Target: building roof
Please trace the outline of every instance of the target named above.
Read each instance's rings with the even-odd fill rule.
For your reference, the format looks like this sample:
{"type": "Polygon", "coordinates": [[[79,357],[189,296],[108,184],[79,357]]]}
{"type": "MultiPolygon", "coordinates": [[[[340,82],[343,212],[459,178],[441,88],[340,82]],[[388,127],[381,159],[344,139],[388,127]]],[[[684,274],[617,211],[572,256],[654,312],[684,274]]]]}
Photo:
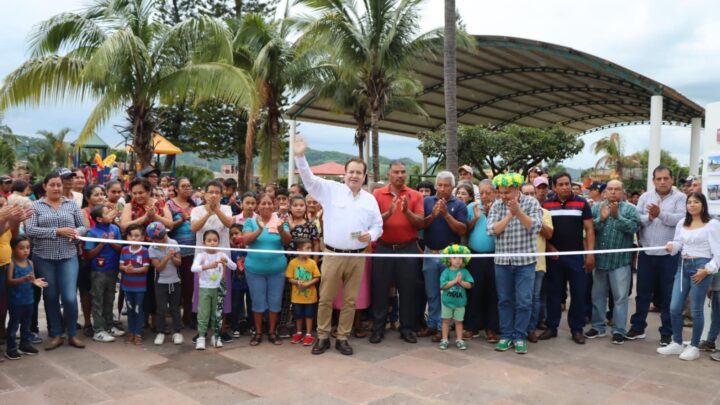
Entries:
{"type": "Polygon", "coordinates": [[[333,161],[328,162],[310,167],[312,173],[318,176],[343,176],[345,172],[345,169],[343,165],[333,161]]]}
{"type": "MultiPolygon", "coordinates": [[[[666,124],[689,125],[691,118],[704,117],[704,109],[675,90],[640,74],[601,58],[563,46],[526,39],[498,36],[475,36],[478,48],[474,53],[457,49],[457,110],[459,124],[499,126],[513,124],[539,128],[558,126],[570,132],[588,132],[609,127],[649,122],[651,95],[664,95],[663,118],[666,124]]],[[[425,89],[418,96],[429,116],[425,118],[393,111],[381,120],[380,131],[413,137],[422,131],[438,129],[445,120],[442,53],[434,61],[417,63],[414,70],[425,89]]],[[[289,119],[351,127],[355,126],[352,116],[334,112],[331,101],[318,99],[309,92],[287,111],[289,119]]]]}
{"type": "MultiPolygon", "coordinates": [[[[101,138],[94,132],[89,139],[80,146],[81,148],[88,149],[108,149],[109,145],[101,138]]],[[[71,146],[74,147],[76,146],[77,140],[72,142],[71,146]]]]}

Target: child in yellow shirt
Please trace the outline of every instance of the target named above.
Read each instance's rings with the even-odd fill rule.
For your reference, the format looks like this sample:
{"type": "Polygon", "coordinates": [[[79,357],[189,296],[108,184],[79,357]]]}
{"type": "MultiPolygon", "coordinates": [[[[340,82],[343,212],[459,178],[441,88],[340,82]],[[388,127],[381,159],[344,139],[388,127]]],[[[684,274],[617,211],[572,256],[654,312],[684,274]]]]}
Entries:
{"type": "MultiPolygon", "coordinates": [[[[316,262],[307,255],[299,255],[288,263],[286,273],[286,277],[292,288],[291,300],[293,316],[295,320],[296,328],[296,333],[292,336],[291,343],[296,344],[301,342],[305,346],[313,346],[314,340],[312,335],[313,321],[317,312],[318,295],[316,285],[319,281],[320,275],[316,262]],[[306,332],[303,338],[303,321],[305,322],[306,332]]],[[[312,242],[307,239],[297,239],[293,242],[298,252],[312,252],[312,242]]]]}

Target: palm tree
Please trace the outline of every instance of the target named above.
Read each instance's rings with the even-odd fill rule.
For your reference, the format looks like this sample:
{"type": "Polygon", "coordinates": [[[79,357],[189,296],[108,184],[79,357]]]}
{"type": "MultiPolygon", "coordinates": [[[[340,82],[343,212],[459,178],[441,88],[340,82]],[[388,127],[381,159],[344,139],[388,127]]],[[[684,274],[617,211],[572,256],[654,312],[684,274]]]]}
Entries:
{"type": "Polygon", "coordinates": [[[68,152],[68,148],[65,142],[65,138],[71,130],[68,128],[63,128],[56,134],[50,131],[42,130],[38,131],[38,134],[42,135],[45,139],[45,144],[43,148],[51,157],[52,161],[56,167],[60,166],[64,166],[67,161],[68,152]]]}
{"type": "Polygon", "coordinates": [[[267,23],[260,14],[247,14],[241,21],[233,41],[236,65],[248,70],[254,82],[255,90],[258,95],[254,103],[249,106],[247,131],[245,143],[245,155],[246,160],[245,175],[246,183],[251,184],[253,172],[253,158],[256,142],[260,147],[260,170],[263,180],[273,182],[277,181],[277,172],[281,151],[281,127],[282,107],[285,103],[286,92],[292,84],[302,76],[300,72],[308,67],[303,60],[296,58],[294,48],[288,38],[291,34],[293,22],[288,17],[267,23]]]}
{"type": "Polygon", "coordinates": [[[620,133],[613,133],[608,136],[600,139],[593,144],[593,152],[596,154],[603,154],[598,160],[595,165],[595,169],[602,167],[610,168],[614,171],[617,178],[622,179],[623,177],[623,171],[627,166],[637,162],[636,159],[630,156],[625,156],[624,151],[624,145],[620,133]]]}
{"type": "Polygon", "coordinates": [[[168,27],[154,20],[156,0],[95,0],[90,6],[78,13],[61,13],[36,26],[30,41],[31,58],[6,77],[0,92],[0,112],[17,105],[37,105],[46,101],[57,101],[67,98],[84,99],[91,96],[97,103],[79,135],[78,144],[82,144],[115,112],[122,109],[126,112],[129,130],[132,134],[134,149],[141,164],[148,165],[152,158],[151,136],[156,127],[155,113],[157,103],[191,99],[198,102],[213,98],[242,105],[250,104],[255,91],[246,72],[233,66],[232,48],[226,28],[221,22],[207,17],[196,18],[168,27]],[[186,62],[181,65],[177,63],[178,58],[186,62]]]}
{"type": "Polygon", "coordinates": [[[456,80],[457,75],[456,62],[456,15],[455,0],[445,0],[444,17],[444,70],[444,94],[446,123],[445,127],[446,133],[446,169],[456,174],[458,168],[457,135],[457,129],[456,80]]]}
{"type": "Polygon", "coordinates": [[[11,128],[3,123],[4,115],[0,112],[0,172],[4,173],[8,173],[14,170],[16,158],[15,150],[13,146],[17,146],[17,139],[13,134],[11,128]]]}
{"type": "Polygon", "coordinates": [[[358,2],[351,0],[299,0],[299,3],[321,14],[318,18],[310,17],[304,19],[300,25],[305,31],[300,40],[301,47],[305,49],[322,48],[328,53],[328,60],[336,61],[339,73],[344,78],[354,78],[359,84],[358,91],[366,100],[370,117],[370,127],[372,134],[372,160],[373,178],[376,182],[379,178],[379,124],[394,95],[399,94],[408,96],[415,93],[402,93],[419,84],[409,71],[421,58],[433,58],[433,52],[439,48],[440,31],[436,30],[418,36],[419,22],[418,7],[422,0],[377,0],[358,2]],[[415,86],[407,85],[415,82],[415,86]]]}

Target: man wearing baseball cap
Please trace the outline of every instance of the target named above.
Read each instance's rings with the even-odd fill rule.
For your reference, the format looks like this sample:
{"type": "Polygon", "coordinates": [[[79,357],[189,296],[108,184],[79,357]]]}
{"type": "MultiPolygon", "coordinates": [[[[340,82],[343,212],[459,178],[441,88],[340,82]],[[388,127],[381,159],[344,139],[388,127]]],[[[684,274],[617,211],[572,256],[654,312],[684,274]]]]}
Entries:
{"type": "Polygon", "coordinates": [[[549,182],[547,178],[543,176],[537,176],[533,181],[533,185],[535,189],[535,197],[541,205],[546,200],[549,190],[549,182]]]}
{"type": "MultiPolygon", "coordinates": [[[[472,184],[474,193],[473,200],[477,201],[479,197],[479,187],[473,183],[473,176],[474,172],[472,167],[468,165],[461,165],[458,170],[458,183],[463,181],[468,182],[472,184]]],[[[451,194],[455,195],[455,188],[451,194]]]]}
{"type": "Polygon", "coordinates": [[[588,196],[589,196],[588,202],[591,206],[595,203],[603,201],[602,195],[605,189],[606,184],[598,181],[593,181],[588,187],[589,192],[588,196]]]}
{"type": "Polygon", "coordinates": [[[0,177],[0,194],[1,194],[7,198],[11,193],[11,188],[13,183],[13,179],[9,176],[5,175],[1,176],[0,177]]]}

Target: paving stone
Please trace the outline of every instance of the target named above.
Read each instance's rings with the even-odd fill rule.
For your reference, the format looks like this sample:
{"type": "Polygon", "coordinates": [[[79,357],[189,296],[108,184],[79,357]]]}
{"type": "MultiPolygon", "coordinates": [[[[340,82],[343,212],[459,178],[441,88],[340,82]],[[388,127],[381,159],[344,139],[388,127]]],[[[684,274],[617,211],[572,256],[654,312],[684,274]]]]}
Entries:
{"type": "Polygon", "coordinates": [[[3,366],[6,375],[10,378],[17,384],[23,387],[31,387],[41,385],[48,381],[55,380],[63,380],[72,378],[69,372],[57,367],[46,359],[47,355],[43,354],[38,356],[32,357],[10,362],[6,361],[3,366]]]}
{"type": "Polygon", "coordinates": [[[181,384],[175,387],[176,390],[197,401],[203,403],[207,403],[215,405],[229,405],[255,398],[256,396],[246,391],[240,390],[221,382],[214,380],[208,381],[200,381],[181,384]]]}
{"type": "Polygon", "coordinates": [[[426,379],[437,378],[452,372],[457,372],[457,368],[453,367],[431,360],[419,358],[407,355],[401,355],[375,364],[387,369],[426,379]]]}
{"type": "Polygon", "coordinates": [[[109,402],[103,403],[103,405],[117,405],[140,404],[165,405],[198,405],[204,403],[196,401],[172,389],[157,387],[120,399],[116,399],[109,402]]]}
{"type": "Polygon", "coordinates": [[[16,390],[20,387],[14,383],[13,380],[3,373],[0,373],[0,394],[16,390]]]}
{"type": "Polygon", "coordinates": [[[444,403],[441,401],[434,401],[427,399],[402,393],[396,393],[394,394],[371,402],[368,404],[377,405],[429,405],[433,404],[444,403]]]}
{"type": "Polygon", "coordinates": [[[78,380],[65,380],[61,381],[50,381],[38,386],[34,389],[47,403],[55,405],[79,405],[96,403],[110,399],[110,397],[86,382],[78,380]]]}
{"type": "Polygon", "coordinates": [[[186,346],[181,354],[173,356],[161,363],[152,366],[147,370],[151,374],[163,370],[184,370],[191,381],[200,381],[212,379],[219,375],[246,369],[249,368],[243,364],[218,355],[221,349],[208,350],[202,351],[193,350],[189,345],[184,345],[186,346]]]}
{"type": "Polygon", "coordinates": [[[393,370],[390,370],[383,367],[370,366],[370,367],[359,370],[352,373],[352,376],[356,378],[375,385],[386,387],[407,388],[415,386],[425,381],[426,379],[393,370]]]}
{"type": "Polygon", "coordinates": [[[117,365],[98,353],[90,350],[77,350],[73,352],[66,350],[60,353],[60,358],[53,357],[49,357],[55,365],[71,371],[76,374],[83,375],[88,375],[106,371],[116,369],[117,365]]]}
{"type": "Polygon", "coordinates": [[[146,390],[157,386],[148,375],[139,371],[130,369],[117,369],[106,372],[97,374],[87,377],[87,382],[114,398],[122,398],[126,396],[130,393],[146,390]]]}

